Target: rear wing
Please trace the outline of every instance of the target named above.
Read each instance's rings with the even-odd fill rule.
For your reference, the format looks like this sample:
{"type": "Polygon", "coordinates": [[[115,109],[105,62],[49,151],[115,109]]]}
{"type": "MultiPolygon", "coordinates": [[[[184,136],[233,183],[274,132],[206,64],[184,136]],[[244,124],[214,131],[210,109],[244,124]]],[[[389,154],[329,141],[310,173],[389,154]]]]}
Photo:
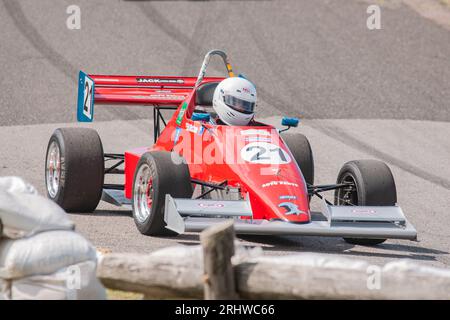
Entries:
{"type": "MultiPolygon", "coordinates": [[[[79,76],[78,89],[77,118],[79,122],[92,122],[94,114],[94,105],[101,104],[154,105],[152,106],[172,106],[176,109],[178,105],[184,101],[193,90],[198,77],[145,76],[121,76],[99,75],[89,75],[80,70],[79,76]]],[[[223,77],[205,77],[202,82],[220,81],[224,79],[223,77]]]]}
{"type": "Polygon", "coordinates": [[[229,78],[234,76],[232,68],[225,53],[220,50],[212,50],[206,54],[198,76],[194,77],[149,76],[121,76],[99,75],[88,75],[80,70],[78,85],[77,119],[81,122],[92,122],[94,113],[94,104],[129,104],[163,106],[173,106],[175,110],[201,83],[222,81],[224,77],[205,77],[205,73],[211,56],[218,55],[223,59],[229,78]]]}

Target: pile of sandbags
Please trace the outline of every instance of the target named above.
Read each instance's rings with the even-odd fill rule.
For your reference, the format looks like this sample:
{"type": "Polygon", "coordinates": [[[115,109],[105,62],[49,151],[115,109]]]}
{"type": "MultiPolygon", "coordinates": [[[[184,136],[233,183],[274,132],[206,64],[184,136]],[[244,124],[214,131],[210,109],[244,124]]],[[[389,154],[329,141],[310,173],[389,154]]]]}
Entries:
{"type": "Polygon", "coordinates": [[[35,189],[21,179],[16,177],[0,178],[0,299],[105,299],[105,290],[96,277],[97,254],[95,248],[84,238],[75,232],[73,222],[69,220],[67,214],[55,203],[38,195],[35,189]]]}

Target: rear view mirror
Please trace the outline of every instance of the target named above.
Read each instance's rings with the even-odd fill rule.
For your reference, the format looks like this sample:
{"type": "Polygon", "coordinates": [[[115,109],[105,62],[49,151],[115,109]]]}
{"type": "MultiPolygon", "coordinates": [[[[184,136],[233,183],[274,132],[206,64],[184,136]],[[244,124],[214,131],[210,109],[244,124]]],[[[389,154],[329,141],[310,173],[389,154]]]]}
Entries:
{"type": "Polygon", "coordinates": [[[203,121],[207,122],[210,121],[210,114],[206,113],[193,113],[192,117],[190,118],[194,121],[203,121]]]}
{"type": "Polygon", "coordinates": [[[284,126],[291,127],[297,127],[299,123],[299,119],[297,118],[283,117],[282,120],[281,124],[284,126]]]}

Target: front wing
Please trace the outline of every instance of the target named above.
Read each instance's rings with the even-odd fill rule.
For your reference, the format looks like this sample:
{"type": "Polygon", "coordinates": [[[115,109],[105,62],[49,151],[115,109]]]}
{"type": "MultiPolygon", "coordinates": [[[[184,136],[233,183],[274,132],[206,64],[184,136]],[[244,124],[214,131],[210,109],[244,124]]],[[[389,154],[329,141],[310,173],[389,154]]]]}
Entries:
{"type": "Polygon", "coordinates": [[[235,218],[234,228],[237,234],[274,235],[328,236],[333,237],[417,240],[417,231],[406,219],[400,207],[396,206],[332,206],[323,201],[322,214],[326,217],[326,221],[314,220],[305,224],[298,224],[282,221],[272,221],[256,219],[241,219],[242,216],[252,217],[251,204],[247,201],[198,200],[184,199],[175,199],[166,194],[165,217],[166,227],[179,234],[186,232],[200,232],[208,227],[230,218],[235,218]]]}

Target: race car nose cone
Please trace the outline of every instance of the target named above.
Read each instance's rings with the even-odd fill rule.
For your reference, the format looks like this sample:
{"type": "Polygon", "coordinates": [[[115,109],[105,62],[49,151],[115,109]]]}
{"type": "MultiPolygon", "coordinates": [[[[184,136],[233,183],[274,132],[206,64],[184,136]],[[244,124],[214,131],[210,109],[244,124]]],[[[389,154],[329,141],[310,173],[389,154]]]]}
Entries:
{"type": "Polygon", "coordinates": [[[292,202],[283,202],[278,205],[279,209],[280,207],[281,212],[288,222],[309,222],[309,210],[303,210],[299,209],[298,205],[292,202]]]}

